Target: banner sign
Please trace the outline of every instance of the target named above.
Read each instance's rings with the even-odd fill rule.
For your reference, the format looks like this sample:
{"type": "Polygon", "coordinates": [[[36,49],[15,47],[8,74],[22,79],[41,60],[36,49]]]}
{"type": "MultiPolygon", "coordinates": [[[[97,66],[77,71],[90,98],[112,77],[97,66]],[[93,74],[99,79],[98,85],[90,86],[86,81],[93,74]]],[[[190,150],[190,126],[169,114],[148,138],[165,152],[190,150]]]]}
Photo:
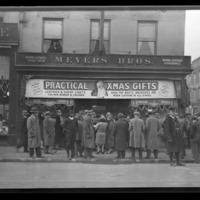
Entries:
{"type": "Polygon", "coordinates": [[[174,83],[173,81],[145,80],[135,80],[127,81],[123,80],[118,81],[112,80],[99,80],[95,81],[91,80],[56,80],[34,79],[29,79],[26,84],[26,92],[25,97],[32,98],[55,98],[88,99],[103,99],[101,98],[110,99],[154,99],[158,98],[161,99],[172,98],[176,98],[174,83]]]}
{"type": "Polygon", "coordinates": [[[133,55],[116,55],[116,54],[101,56],[96,56],[88,54],[70,54],[48,53],[16,53],[15,58],[15,65],[18,66],[38,66],[36,65],[46,66],[65,67],[76,66],[83,67],[88,65],[89,66],[93,65],[94,66],[147,66],[145,67],[152,66],[156,67],[167,66],[178,66],[190,68],[191,63],[190,56],[155,56],[133,55]]]}

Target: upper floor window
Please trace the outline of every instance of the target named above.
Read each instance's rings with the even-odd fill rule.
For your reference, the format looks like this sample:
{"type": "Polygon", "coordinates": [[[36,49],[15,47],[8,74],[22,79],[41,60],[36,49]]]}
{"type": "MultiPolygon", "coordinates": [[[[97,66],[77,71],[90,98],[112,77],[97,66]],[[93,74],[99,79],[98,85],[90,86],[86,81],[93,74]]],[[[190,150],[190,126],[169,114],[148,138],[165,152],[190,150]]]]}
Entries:
{"type": "Polygon", "coordinates": [[[103,38],[101,41],[101,30],[102,32],[100,25],[100,20],[91,20],[91,30],[90,49],[90,53],[94,54],[97,53],[97,54],[99,53],[100,43],[102,40],[102,48],[103,52],[101,53],[108,54],[110,51],[110,20],[106,20],[104,21],[103,32],[103,38]]]}
{"type": "Polygon", "coordinates": [[[62,53],[62,41],[63,43],[62,34],[62,26],[63,22],[62,20],[46,19],[44,21],[44,29],[43,46],[43,50],[44,52],[53,53],[62,53]]]}
{"type": "Polygon", "coordinates": [[[156,43],[157,27],[157,23],[155,22],[138,22],[138,31],[137,48],[137,54],[140,55],[156,55],[156,43]]]}

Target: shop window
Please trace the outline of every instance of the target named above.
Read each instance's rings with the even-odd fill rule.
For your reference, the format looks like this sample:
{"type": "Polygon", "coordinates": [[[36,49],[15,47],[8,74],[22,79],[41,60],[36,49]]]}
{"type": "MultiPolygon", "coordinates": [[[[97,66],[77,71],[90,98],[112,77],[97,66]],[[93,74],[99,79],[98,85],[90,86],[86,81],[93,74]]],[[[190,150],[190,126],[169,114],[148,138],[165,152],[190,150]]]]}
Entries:
{"type": "Polygon", "coordinates": [[[138,22],[138,32],[137,49],[137,54],[140,55],[156,55],[156,47],[157,23],[155,22],[138,22]]]}
{"type": "MultiPolygon", "coordinates": [[[[99,52],[100,40],[101,42],[100,37],[101,33],[100,20],[91,20],[91,33],[90,48],[90,52],[93,54],[98,54],[99,52]]],[[[108,54],[110,50],[109,48],[110,44],[110,21],[106,20],[104,21],[103,34],[103,42],[102,46],[103,54],[108,54]]]]}
{"type": "Polygon", "coordinates": [[[43,52],[52,53],[62,53],[62,41],[63,43],[62,35],[62,31],[63,21],[61,20],[57,20],[45,19],[44,22],[44,29],[43,46],[43,52]]]}

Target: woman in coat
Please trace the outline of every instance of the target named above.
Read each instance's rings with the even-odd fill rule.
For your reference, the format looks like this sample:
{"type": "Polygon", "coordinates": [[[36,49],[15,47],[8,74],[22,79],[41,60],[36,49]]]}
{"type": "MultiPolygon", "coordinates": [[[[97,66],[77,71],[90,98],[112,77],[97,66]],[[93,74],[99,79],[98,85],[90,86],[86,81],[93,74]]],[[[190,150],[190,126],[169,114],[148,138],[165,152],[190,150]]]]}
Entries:
{"type": "Polygon", "coordinates": [[[138,111],[134,112],[134,117],[135,118],[131,119],[129,126],[130,135],[129,146],[131,147],[132,157],[134,160],[135,158],[135,150],[138,150],[140,160],[141,158],[142,160],[142,150],[143,150],[145,146],[144,135],[145,127],[144,122],[143,120],[139,118],[140,114],[141,113],[137,112],[138,111]]]}
{"type": "Polygon", "coordinates": [[[33,107],[30,112],[31,112],[31,116],[27,119],[28,139],[29,153],[31,158],[34,158],[34,149],[36,152],[36,156],[38,157],[42,157],[41,152],[41,148],[40,150],[41,145],[41,141],[40,130],[38,116],[38,112],[37,108],[33,107]]]}
{"type": "Polygon", "coordinates": [[[55,137],[55,124],[56,120],[52,118],[50,118],[50,112],[48,111],[46,112],[45,113],[45,119],[43,121],[43,129],[44,139],[45,153],[48,154],[54,154],[56,151],[53,152],[55,137]]]}
{"type": "Polygon", "coordinates": [[[90,157],[88,158],[93,158],[92,153],[92,152],[95,147],[94,139],[95,133],[95,132],[92,119],[92,112],[88,111],[85,112],[86,116],[84,118],[83,123],[83,127],[82,144],[81,144],[84,148],[84,157],[86,158],[90,157]]]}
{"type": "Polygon", "coordinates": [[[117,152],[117,158],[125,158],[125,151],[128,146],[129,132],[128,130],[129,126],[129,125],[126,119],[124,119],[124,117],[123,113],[119,113],[118,116],[118,121],[116,121],[114,125],[114,129],[113,133],[115,140],[115,148],[117,152]]]}
{"type": "Polygon", "coordinates": [[[177,118],[175,117],[174,108],[170,107],[172,108],[169,108],[169,112],[167,116],[165,121],[164,122],[164,131],[166,135],[167,141],[167,148],[169,155],[170,161],[170,165],[173,166],[177,166],[175,165],[181,166],[185,166],[181,163],[180,162],[180,154],[179,156],[181,149],[182,151],[182,138],[181,134],[180,123],[179,123],[177,118]],[[173,154],[175,153],[176,160],[176,164],[174,163],[173,162],[173,154]]]}
{"type": "Polygon", "coordinates": [[[101,152],[104,154],[104,148],[105,144],[106,136],[107,123],[105,118],[103,115],[100,119],[100,121],[96,124],[95,128],[97,132],[96,135],[96,140],[95,142],[97,146],[97,152],[96,152],[97,154],[101,152]]]}

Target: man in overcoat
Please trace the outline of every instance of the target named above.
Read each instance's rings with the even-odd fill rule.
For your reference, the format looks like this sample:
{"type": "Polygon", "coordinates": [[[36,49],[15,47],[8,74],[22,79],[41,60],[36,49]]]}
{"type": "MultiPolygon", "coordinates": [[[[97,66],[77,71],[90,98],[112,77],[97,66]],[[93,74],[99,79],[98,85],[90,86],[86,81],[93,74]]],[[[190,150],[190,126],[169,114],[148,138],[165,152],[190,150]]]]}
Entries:
{"type": "Polygon", "coordinates": [[[17,141],[17,148],[16,146],[17,151],[19,151],[19,147],[20,149],[23,145],[24,148],[24,152],[26,153],[29,152],[28,149],[28,137],[27,122],[28,112],[27,110],[23,110],[22,113],[21,122],[21,126],[20,133],[19,137],[17,141]]]}
{"type": "Polygon", "coordinates": [[[175,116],[174,109],[175,108],[171,107],[169,108],[169,112],[164,122],[164,131],[166,135],[167,141],[167,148],[169,155],[170,161],[170,165],[173,166],[183,166],[185,165],[180,162],[180,154],[179,156],[181,149],[182,151],[182,138],[181,134],[180,125],[176,117],[175,116]],[[175,154],[176,162],[175,164],[173,161],[173,154],[175,154]]]}
{"type": "Polygon", "coordinates": [[[139,112],[135,111],[134,114],[134,118],[130,120],[129,127],[130,135],[129,146],[131,150],[132,154],[132,158],[135,159],[135,150],[138,150],[139,156],[140,161],[142,158],[142,150],[143,150],[145,146],[144,135],[145,127],[144,122],[143,120],[139,118],[140,114],[139,112]]]}
{"type": "Polygon", "coordinates": [[[27,120],[28,138],[29,153],[31,158],[34,158],[34,149],[36,152],[36,156],[38,157],[42,157],[41,152],[41,141],[40,130],[38,116],[38,112],[39,112],[37,108],[33,107],[32,106],[31,112],[30,110],[31,115],[27,120]]]}
{"type": "Polygon", "coordinates": [[[83,125],[82,142],[81,144],[84,148],[84,157],[87,158],[94,158],[94,155],[93,157],[92,152],[95,147],[95,129],[94,129],[92,117],[93,111],[87,110],[86,110],[84,114],[85,114],[83,121],[83,125]]]}
{"type": "Polygon", "coordinates": [[[128,131],[129,126],[128,122],[124,117],[123,113],[119,113],[118,115],[118,119],[115,123],[114,125],[114,129],[113,133],[115,141],[115,149],[117,152],[117,157],[118,159],[122,158],[126,158],[125,157],[126,150],[128,146],[129,136],[129,129],[128,131]]]}
{"type": "Polygon", "coordinates": [[[200,113],[198,113],[196,117],[196,115],[192,116],[192,121],[190,133],[191,145],[191,149],[193,157],[194,157],[195,163],[200,163],[200,113]]]}
{"type": "Polygon", "coordinates": [[[74,113],[73,110],[70,110],[69,115],[69,117],[64,120],[63,128],[65,137],[65,146],[68,158],[70,159],[68,160],[74,159],[75,153],[75,142],[76,136],[78,129],[78,122],[77,118],[74,117],[74,113]]]}
{"type": "Polygon", "coordinates": [[[159,136],[158,135],[161,128],[161,126],[158,119],[155,117],[153,109],[148,111],[149,115],[149,116],[146,121],[145,126],[146,132],[145,130],[147,137],[147,146],[147,158],[150,159],[151,155],[151,151],[153,151],[155,160],[156,159],[158,159],[159,140],[159,136]]]}

